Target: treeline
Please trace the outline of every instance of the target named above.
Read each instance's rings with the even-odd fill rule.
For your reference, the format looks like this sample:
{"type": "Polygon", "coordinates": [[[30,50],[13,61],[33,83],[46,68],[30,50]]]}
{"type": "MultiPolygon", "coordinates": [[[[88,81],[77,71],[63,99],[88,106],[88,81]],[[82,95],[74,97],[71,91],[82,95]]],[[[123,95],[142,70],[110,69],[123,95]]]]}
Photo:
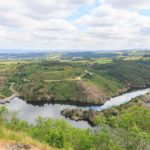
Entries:
{"type": "Polygon", "coordinates": [[[0,53],[0,59],[5,60],[9,59],[7,60],[15,59],[15,60],[19,59],[23,60],[24,58],[25,60],[28,59],[43,58],[48,54],[44,53],[37,53],[32,52],[28,53],[0,53]]]}
{"type": "Polygon", "coordinates": [[[71,58],[75,57],[82,58],[110,58],[118,56],[119,54],[111,52],[109,53],[102,53],[98,52],[100,53],[96,52],[72,52],[68,53],[64,54],[63,53],[62,58],[71,58]]]}

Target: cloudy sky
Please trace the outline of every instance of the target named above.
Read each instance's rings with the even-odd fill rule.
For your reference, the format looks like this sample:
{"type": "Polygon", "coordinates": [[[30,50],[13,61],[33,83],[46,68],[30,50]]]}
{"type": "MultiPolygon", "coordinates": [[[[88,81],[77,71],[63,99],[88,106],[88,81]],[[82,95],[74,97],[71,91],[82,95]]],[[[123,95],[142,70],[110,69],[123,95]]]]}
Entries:
{"type": "Polygon", "coordinates": [[[11,49],[20,49],[59,50],[91,50],[114,49],[150,48],[150,0],[0,0],[0,48],[11,49]]]}

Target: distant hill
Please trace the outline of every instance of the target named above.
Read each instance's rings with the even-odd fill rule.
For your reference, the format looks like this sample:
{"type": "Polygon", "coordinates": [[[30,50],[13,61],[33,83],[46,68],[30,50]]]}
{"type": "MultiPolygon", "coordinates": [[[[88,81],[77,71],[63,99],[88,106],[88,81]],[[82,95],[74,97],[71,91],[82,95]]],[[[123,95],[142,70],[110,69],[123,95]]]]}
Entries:
{"type": "Polygon", "coordinates": [[[29,59],[38,58],[42,58],[46,56],[46,53],[35,53],[31,52],[29,53],[0,53],[0,59],[29,59]]]}

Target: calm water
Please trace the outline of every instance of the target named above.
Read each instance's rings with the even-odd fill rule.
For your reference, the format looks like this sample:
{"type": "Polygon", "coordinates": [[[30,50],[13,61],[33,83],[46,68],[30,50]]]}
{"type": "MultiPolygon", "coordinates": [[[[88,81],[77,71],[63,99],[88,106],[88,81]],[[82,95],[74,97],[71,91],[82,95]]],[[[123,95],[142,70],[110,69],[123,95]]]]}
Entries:
{"type": "Polygon", "coordinates": [[[127,93],[120,96],[119,96],[112,98],[105,103],[104,105],[100,106],[82,107],[68,105],[54,104],[45,104],[42,106],[29,104],[24,101],[23,100],[18,98],[14,98],[10,103],[6,104],[5,104],[10,111],[16,111],[18,112],[18,116],[21,120],[25,120],[30,123],[33,124],[37,116],[48,117],[55,119],[64,119],[70,124],[75,127],[80,128],[91,128],[91,126],[85,121],[79,121],[77,122],[64,117],[60,114],[61,110],[66,109],[73,109],[80,108],[86,110],[90,109],[102,111],[101,110],[107,109],[113,106],[117,106],[125,103],[138,96],[143,95],[149,92],[150,90],[150,89],[145,89],[143,90],[139,90],[132,92],[127,93]]]}
{"type": "Polygon", "coordinates": [[[150,102],[149,102],[147,104],[150,108],[150,102]]]}
{"type": "Polygon", "coordinates": [[[109,99],[111,100],[105,101],[107,102],[103,105],[98,107],[96,106],[92,108],[95,110],[100,110],[98,111],[104,110],[110,108],[114,106],[118,106],[122,104],[126,103],[136,97],[141,95],[145,95],[146,93],[150,92],[150,88],[146,89],[144,89],[131,92],[129,92],[125,94],[123,94],[119,96],[109,99]]]}

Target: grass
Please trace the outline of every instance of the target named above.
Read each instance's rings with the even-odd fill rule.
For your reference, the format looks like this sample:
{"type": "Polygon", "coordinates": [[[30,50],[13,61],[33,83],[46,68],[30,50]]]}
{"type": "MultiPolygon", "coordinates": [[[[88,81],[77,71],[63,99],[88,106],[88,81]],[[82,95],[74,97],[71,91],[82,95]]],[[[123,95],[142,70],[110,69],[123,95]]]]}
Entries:
{"type": "Polygon", "coordinates": [[[2,99],[6,98],[4,95],[0,94],[0,99],[2,99]]]}
{"type": "Polygon", "coordinates": [[[0,140],[2,141],[6,141],[12,143],[10,142],[15,142],[27,144],[32,145],[36,147],[40,148],[44,150],[54,150],[54,148],[52,148],[48,145],[45,143],[41,143],[33,139],[27,135],[25,134],[27,133],[21,132],[15,132],[12,130],[10,130],[2,126],[1,125],[0,132],[0,140]]]}
{"type": "Polygon", "coordinates": [[[142,57],[143,56],[129,56],[131,57],[126,57],[122,60],[127,60],[125,61],[129,60],[133,60],[132,61],[136,60],[140,60],[142,57]]]}
{"type": "Polygon", "coordinates": [[[83,97],[80,87],[77,85],[75,81],[61,81],[63,82],[54,83],[50,83],[49,86],[49,92],[55,97],[59,100],[67,100],[71,99],[71,100],[75,99],[79,99],[83,97]]]}
{"type": "Polygon", "coordinates": [[[122,90],[123,86],[121,83],[120,83],[111,79],[108,79],[103,77],[99,75],[95,75],[95,74],[91,76],[86,76],[83,78],[89,82],[93,83],[94,84],[100,89],[101,89],[101,92],[102,90],[104,94],[105,92],[105,97],[107,98],[111,98],[109,97],[119,94],[121,88],[122,90]]]}
{"type": "Polygon", "coordinates": [[[95,63],[102,64],[112,63],[113,62],[112,59],[108,58],[102,58],[101,59],[97,59],[93,62],[95,63]]]}
{"type": "Polygon", "coordinates": [[[3,95],[3,97],[10,97],[8,96],[12,95],[12,93],[10,89],[8,88],[10,87],[6,88],[1,91],[1,95],[3,95]]]}
{"type": "Polygon", "coordinates": [[[42,72],[44,71],[40,71],[32,74],[32,77],[34,77],[34,79],[47,80],[60,80],[72,77],[72,78],[76,76],[81,74],[82,72],[82,70],[78,69],[74,69],[73,71],[73,68],[64,68],[64,70],[49,71],[49,70],[42,72]]]}
{"type": "Polygon", "coordinates": [[[3,60],[4,61],[0,61],[0,65],[11,65],[22,64],[26,64],[32,62],[28,60],[29,61],[23,60],[12,60],[8,61],[7,59],[7,61],[3,60]]]}
{"type": "Polygon", "coordinates": [[[0,97],[4,97],[2,98],[9,97],[11,94],[12,96],[12,91],[10,89],[10,83],[6,82],[3,88],[1,89],[0,90],[0,97]]]}

